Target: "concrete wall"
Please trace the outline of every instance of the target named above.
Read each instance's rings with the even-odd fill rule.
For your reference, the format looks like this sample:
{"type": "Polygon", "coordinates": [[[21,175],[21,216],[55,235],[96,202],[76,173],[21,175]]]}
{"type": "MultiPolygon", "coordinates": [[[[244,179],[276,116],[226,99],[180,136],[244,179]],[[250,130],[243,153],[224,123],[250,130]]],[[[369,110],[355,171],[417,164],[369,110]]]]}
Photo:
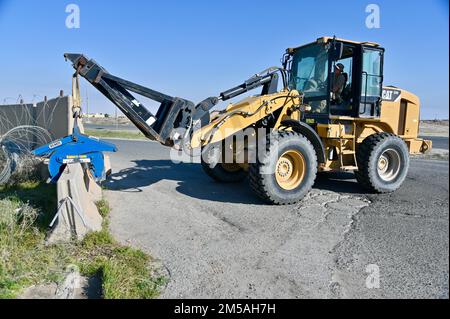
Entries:
{"type": "Polygon", "coordinates": [[[48,130],[54,139],[69,135],[72,131],[74,123],[72,115],[72,99],[70,95],[49,100],[45,102],[41,102],[34,106],[30,104],[4,105],[0,105],[0,136],[4,134],[15,127],[23,125],[40,126],[48,130]]]}

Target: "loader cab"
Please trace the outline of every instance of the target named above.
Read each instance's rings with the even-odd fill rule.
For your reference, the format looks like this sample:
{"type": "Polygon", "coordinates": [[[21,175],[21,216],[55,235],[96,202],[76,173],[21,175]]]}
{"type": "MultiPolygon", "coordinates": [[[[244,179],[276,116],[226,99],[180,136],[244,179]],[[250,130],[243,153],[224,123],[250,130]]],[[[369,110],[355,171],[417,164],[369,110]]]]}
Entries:
{"type": "Polygon", "coordinates": [[[308,123],[329,123],[332,118],[338,116],[369,118],[376,118],[380,116],[383,75],[383,61],[384,49],[373,43],[362,43],[330,38],[320,38],[316,42],[286,51],[289,56],[285,63],[285,67],[288,71],[290,88],[295,89],[304,94],[304,103],[311,107],[310,111],[304,113],[304,121],[308,123]],[[335,73],[335,66],[338,62],[345,66],[342,75],[346,80],[338,95],[333,92],[336,88],[335,82],[338,77],[335,73]]]}

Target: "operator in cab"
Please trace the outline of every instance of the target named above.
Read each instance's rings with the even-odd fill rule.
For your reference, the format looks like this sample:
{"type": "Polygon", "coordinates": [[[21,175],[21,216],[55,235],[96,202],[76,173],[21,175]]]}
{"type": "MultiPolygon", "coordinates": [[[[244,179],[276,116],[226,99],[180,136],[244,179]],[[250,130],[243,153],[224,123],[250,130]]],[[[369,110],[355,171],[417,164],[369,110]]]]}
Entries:
{"type": "Polygon", "coordinates": [[[335,104],[341,104],[343,101],[341,96],[342,92],[343,91],[347,80],[344,74],[344,65],[341,63],[337,63],[334,68],[334,71],[332,75],[333,80],[332,85],[332,98],[335,104]]]}

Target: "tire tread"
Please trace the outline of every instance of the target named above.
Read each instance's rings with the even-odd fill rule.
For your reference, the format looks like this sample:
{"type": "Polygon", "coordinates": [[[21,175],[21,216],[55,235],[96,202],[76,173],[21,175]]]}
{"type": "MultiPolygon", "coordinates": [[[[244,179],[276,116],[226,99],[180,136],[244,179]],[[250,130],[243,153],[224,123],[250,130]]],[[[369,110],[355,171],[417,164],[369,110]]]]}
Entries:
{"type": "MultiPolygon", "coordinates": [[[[268,155],[272,149],[274,140],[277,141],[298,137],[304,140],[314,151],[313,146],[307,138],[300,134],[293,131],[287,131],[281,130],[270,134],[266,137],[268,141],[265,143],[266,147],[263,158],[258,160],[255,164],[249,165],[249,179],[252,190],[263,200],[272,204],[279,205],[287,205],[296,203],[298,200],[280,199],[273,197],[268,187],[266,178],[269,176],[260,173],[262,166],[269,165],[269,160],[268,155]]],[[[313,169],[312,176],[305,187],[309,190],[311,189],[314,183],[317,172],[317,165],[313,169]]],[[[317,156],[314,150],[315,163],[317,163],[317,156]]]]}
{"type": "Polygon", "coordinates": [[[403,142],[401,138],[394,134],[385,132],[381,132],[369,136],[360,144],[356,153],[357,162],[358,170],[354,172],[356,178],[358,182],[361,186],[369,191],[376,193],[386,193],[392,191],[377,186],[373,179],[372,174],[375,172],[371,172],[370,168],[370,164],[374,159],[374,151],[380,143],[384,142],[388,139],[397,139],[403,142]]]}

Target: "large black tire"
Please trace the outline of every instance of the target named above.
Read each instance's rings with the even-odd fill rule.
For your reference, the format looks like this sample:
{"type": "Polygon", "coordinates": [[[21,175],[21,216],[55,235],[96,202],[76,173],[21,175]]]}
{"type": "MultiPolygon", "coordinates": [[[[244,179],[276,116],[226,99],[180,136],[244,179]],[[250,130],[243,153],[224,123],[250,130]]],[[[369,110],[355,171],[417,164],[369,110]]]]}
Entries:
{"type": "Polygon", "coordinates": [[[390,133],[377,133],[366,138],[358,147],[356,155],[357,157],[358,171],[355,171],[355,175],[358,182],[366,189],[372,192],[381,193],[393,192],[401,186],[407,175],[409,167],[409,152],[406,143],[399,137],[390,133]]]}
{"type": "Polygon", "coordinates": [[[243,180],[247,177],[247,172],[243,169],[239,167],[234,168],[230,170],[230,168],[223,164],[219,163],[212,167],[207,163],[202,160],[202,167],[206,174],[215,180],[219,182],[228,183],[235,183],[239,182],[243,180]]]}
{"type": "MultiPolygon", "coordinates": [[[[248,173],[241,167],[237,164],[224,164],[220,162],[218,163],[210,163],[203,158],[205,157],[209,159],[207,155],[203,156],[203,152],[208,152],[208,148],[202,151],[201,162],[202,167],[206,174],[215,180],[219,182],[226,183],[235,183],[239,182],[243,180],[247,177],[248,173]]],[[[223,161],[224,159],[221,152],[214,156],[218,156],[223,161]]]]}
{"type": "Polygon", "coordinates": [[[311,189],[315,181],[317,172],[317,156],[313,146],[307,138],[300,134],[292,131],[277,131],[267,136],[266,150],[261,154],[256,163],[250,164],[249,171],[250,184],[255,193],[265,201],[272,204],[281,205],[293,204],[299,202],[311,189]],[[288,172],[286,178],[296,178],[297,182],[292,182],[292,188],[282,187],[283,181],[279,182],[281,164],[286,167],[295,166],[296,160],[289,161],[287,166],[283,162],[284,157],[291,153],[301,155],[301,174],[302,177],[298,178],[291,173],[289,169],[282,174],[288,172]]]}

